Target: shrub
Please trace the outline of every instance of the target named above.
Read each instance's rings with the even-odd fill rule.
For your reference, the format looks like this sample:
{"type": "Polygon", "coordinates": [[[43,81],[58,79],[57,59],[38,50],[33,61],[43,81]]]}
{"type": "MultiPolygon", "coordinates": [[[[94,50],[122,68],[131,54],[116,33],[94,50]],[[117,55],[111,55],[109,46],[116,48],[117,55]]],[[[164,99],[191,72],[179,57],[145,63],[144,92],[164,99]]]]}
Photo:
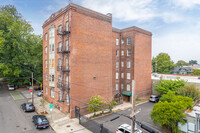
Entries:
{"type": "Polygon", "coordinates": [[[112,110],[118,103],[116,101],[112,100],[113,101],[108,102],[108,107],[111,112],[112,110]]]}
{"type": "Polygon", "coordinates": [[[98,95],[96,96],[91,97],[90,101],[89,102],[90,106],[89,104],[88,109],[90,112],[94,112],[94,113],[94,117],[96,115],[95,112],[100,111],[98,110],[102,110],[99,108],[102,108],[104,103],[104,102],[101,97],[101,96],[98,95]]]}

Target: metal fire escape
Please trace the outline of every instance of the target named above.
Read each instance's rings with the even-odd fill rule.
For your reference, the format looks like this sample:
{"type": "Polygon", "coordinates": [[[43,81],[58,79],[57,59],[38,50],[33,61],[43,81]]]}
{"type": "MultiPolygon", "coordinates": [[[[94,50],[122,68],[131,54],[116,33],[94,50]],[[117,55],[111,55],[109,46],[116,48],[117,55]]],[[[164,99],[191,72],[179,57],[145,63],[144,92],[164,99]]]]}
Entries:
{"type": "Polygon", "coordinates": [[[69,24],[69,20],[70,2],[66,9],[66,12],[63,17],[63,22],[61,27],[63,28],[57,28],[57,35],[59,35],[62,39],[62,41],[61,46],[58,46],[57,51],[61,58],[61,63],[58,63],[57,70],[58,71],[60,72],[61,78],[58,82],[57,84],[57,88],[59,88],[62,92],[62,98],[57,102],[62,102],[66,101],[68,104],[68,112],[70,112],[70,93],[69,78],[70,74],[69,61],[70,52],[69,45],[70,44],[69,37],[70,33],[69,24]],[[68,14],[68,18],[66,22],[65,18],[66,14],[68,14]]]}

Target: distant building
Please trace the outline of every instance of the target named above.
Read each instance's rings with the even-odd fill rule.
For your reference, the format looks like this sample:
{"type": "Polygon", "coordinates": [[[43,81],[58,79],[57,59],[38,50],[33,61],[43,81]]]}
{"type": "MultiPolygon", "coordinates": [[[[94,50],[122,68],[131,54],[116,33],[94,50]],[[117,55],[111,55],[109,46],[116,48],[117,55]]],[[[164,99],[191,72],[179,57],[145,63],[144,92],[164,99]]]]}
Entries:
{"type": "Polygon", "coordinates": [[[194,71],[192,67],[188,66],[189,67],[177,67],[173,68],[172,73],[175,74],[185,75],[189,75],[194,71]]]}
{"type": "Polygon", "coordinates": [[[151,33],[142,29],[136,27],[132,27],[120,30],[112,27],[112,15],[110,14],[105,15],[80,6],[73,4],[71,4],[66,7],[61,9],[57,12],[52,14],[43,24],[43,75],[44,95],[50,103],[52,103],[64,113],[69,113],[70,117],[74,117],[75,106],[78,106],[86,110],[87,106],[83,103],[88,103],[91,97],[95,95],[100,95],[103,99],[108,101],[114,98],[119,99],[124,95],[124,100],[130,101],[132,95],[131,90],[131,81],[136,80],[136,96],[141,97],[151,94],[151,33]]]}

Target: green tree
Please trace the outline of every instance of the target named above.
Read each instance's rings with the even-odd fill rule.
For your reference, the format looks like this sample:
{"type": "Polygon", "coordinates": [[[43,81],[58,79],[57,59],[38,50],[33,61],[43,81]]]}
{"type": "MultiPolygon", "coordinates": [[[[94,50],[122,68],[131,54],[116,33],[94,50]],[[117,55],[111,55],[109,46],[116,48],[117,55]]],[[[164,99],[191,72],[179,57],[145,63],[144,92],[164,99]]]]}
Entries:
{"type": "Polygon", "coordinates": [[[198,64],[197,61],[198,60],[190,60],[189,63],[191,65],[198,64]]]}
{"type": "Polygon", "coordinates": [[[200,75],[200,70],[199,69],[195,69],[191,74],[192,75],[200,75]]]}
{"type": "Polygon", "coordinates": [[[190,65],[188,63],[182,60],[179,60],[178,62],[177,60],[176,67],[181,67],[190,65]]]}
{"type": "Polygon", "coordinates": [[[108,107],[111,112],[112,110],[116,105],[117,107],[117,102],[113,100],[108,102],[108,107]]]}
{"type": "Polygon", "coordinates": [[[31,72],[34,72],[34,78],[38,79],[37,80],[37,81],[42,82],[42,54],[43,50],[42,45],[42,40],[41,36],[39,36],[32,34],[33,29],[32,28],[30,24],[25,20],[23,18],[21,15],[14,6],[10,5],[5,5],[7,6],[1,6],[0,11],[0,76],[12,83],[18,85],[27,83],[30,81],[29,77],[31,77],[31,72]]]}
{"type": "Polygon", "coordinates": [[[166,126],[170,128],[172,133],[178,133],[179,131],[178,127],[178,123],[184,124],[185,123],[184,118],[185,118],[185,114],[184,113],[186,109],[191,108],[192,108],[193,105],[192,98],[185,97],[181,96],[176,96],[174,92],[169,91],[168,93],[162,96],[159,103],[154,104],[153,110],[152,110],[151,114],[151,118],[155,124],[158,124],[163,127],[166,126]]]}
{"type": "Polygon", "coordinates": [[[168,74],[172,72],[172,70],[174,67],[175,66],[173,61],[171,60],[170,56],[166,53],[162,53],[158,54],[155,58],[152,59],[153,72],[164,73],[168,73],[168,74]]]}
{"type": "Polygon", "coordinates": [[[91,112],[94,112],[94,116],[96,116],[96,113],[95,112],[102,110],[99,108],[102,108],[104,103],[106,103],[102,100],[101,96],[98,95],[96,96],[91,97],[91,98],[88,104],[91,104],[88,106],[88,110],[91,112]]]}
{"type": "Polygon", "coordinates": [[[199,100],[200,96],[200,90],[197,88],[192,84],[191,85],[187,85],[183,87],[180,87],[177,92],[178,95],[189,97],[193,99],[194,101],[199,100]]]}
{"type": "Polygon", "coordinates": [[[186,82],[186,81],[178,79],[174,80],[161,80],[159,84],[157,84],[155,88],[154,88],[159,95],[167,94],[169,92],[167,91],[172,91],[176,93],[179,88],[185,86],[186,82]]]}

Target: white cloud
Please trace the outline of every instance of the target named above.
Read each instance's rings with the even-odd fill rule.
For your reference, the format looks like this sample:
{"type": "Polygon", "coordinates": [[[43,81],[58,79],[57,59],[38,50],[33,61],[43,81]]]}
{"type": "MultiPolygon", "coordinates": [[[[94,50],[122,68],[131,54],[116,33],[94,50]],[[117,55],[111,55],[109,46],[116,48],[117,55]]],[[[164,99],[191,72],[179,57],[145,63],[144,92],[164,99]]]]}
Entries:
{"type": "Polygon", "coordinates": [[[197,5],[200,5],[200,0],[172,0],[173,4],[174,4],[179,7],[186,9],[192,8],[197,5]]]}
{"type": "Polygon", "coordinates": [[[178,22],[182,21],[184,17],[183,17],[179,14],[172,12],[168,11],[168,12],[161,13],[160,17],[162,18],[165,23],[171,23],[178,22]]]}
{"type": "Polygon", "coordinates": [[[49,5],[45,8],[49,11],[55,10],[55,7],[51,6],[53,5],[49,5]]]}

